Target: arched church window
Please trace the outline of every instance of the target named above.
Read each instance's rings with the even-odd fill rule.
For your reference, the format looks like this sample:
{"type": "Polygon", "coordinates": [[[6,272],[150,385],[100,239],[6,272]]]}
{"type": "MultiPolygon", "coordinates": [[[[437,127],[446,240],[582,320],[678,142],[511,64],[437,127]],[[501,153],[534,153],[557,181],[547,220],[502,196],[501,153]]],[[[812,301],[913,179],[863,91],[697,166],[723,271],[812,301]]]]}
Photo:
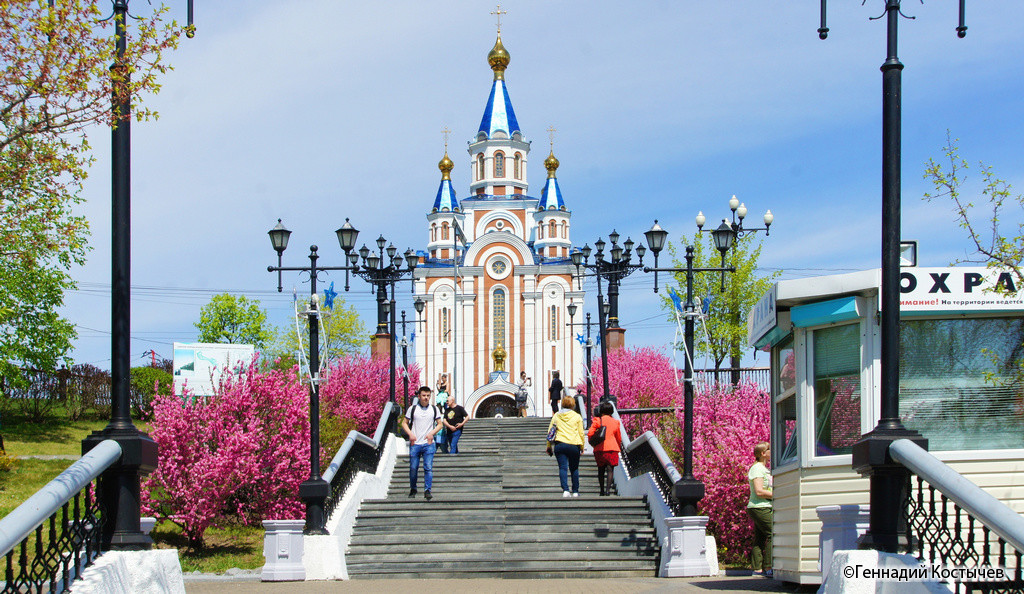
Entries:
{"type": "Polygon", "coordinates": [[[506,307],[506,295],[504,290],[500,288],[494,291],[493,296],[492,329],[493,327],[493,348],[499,345],[506,347],[505,335],[506,307]]]}
{"type": "Polygon", "coordinates": [[[549,340],[553,341],[558,339],[557,308],[554,304],[550,308],[550,317],[549,340]]]}
{"type": "Polygon", "coordinates": [[[521,155],[517,152],[514,157],[514,175],[515,179],[521,179],[521,155]]]}
{"type": "Polygon", "coordinates": [[[557,236],[556,224],[553,220],[549,222],[548,236],[552,238],[556,238],[557,236]]]}
{"type": "Polygon", "coordinates": [[[440,342],[450,342],[451,340],[449,325],[449,313],[448,308],[442,308],[441,313],[441,335],[440,342]]]}
{"type": "Polygon", "coordinates": [[[485,168],[484,170],[484,157],[483,153],[477,154],[477,180],[482,180],[484,177],[485,168]]]}
{"type": "Polygon", "coordinates": [[[563,221],[561,224],[561,237],[563,238],[567,238],[567,223],[563,221]]]}
{"type": "Polygon", "coordinates": [[[436,223],[431,225],[431,240],[432,242],[437,240],[437,228],[436,223]]]}
{"type": "Polygon", "coordinates": [[[449,226],[447,222],[443,222],[441,229],[441,240],[449,240],[449,226]]]}
{"type": "Polygon", "coordinates": [[[494,176],[500,178],[505,176],[504,165],[504,153],[497,152],[494,156],[494,176]]]}

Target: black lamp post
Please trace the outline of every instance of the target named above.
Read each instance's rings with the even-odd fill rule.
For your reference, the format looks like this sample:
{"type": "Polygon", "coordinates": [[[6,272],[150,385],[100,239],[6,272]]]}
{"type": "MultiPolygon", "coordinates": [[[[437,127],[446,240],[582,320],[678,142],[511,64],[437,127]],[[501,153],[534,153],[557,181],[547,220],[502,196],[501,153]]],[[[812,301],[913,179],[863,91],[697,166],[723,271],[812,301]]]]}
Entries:
{"type": "MultiPolygon", "coordinates": [[[[141,477],[154,471],[158,462],[158,445],[147,434],[138,430],[132,421],[130,406],[130,328],[131,216],[130,153],[131,95],[128,89],[130,72],[120,67],[125,61],[127,45],[128,0],[113,0],[116,59],[112,69],[118,72],[112,77],[114,102],[112,108],[116,125],[112,128],[111,281],[111,420],[103,430],[94,432],[82,441],[82,453],[86,454],[106,439],[115,439],[122,448],[122,457],[101,476],[98,485],[98,497],[105,511],[100,546],[102,550],[145,550],[151,548],[152,539],[140,530],[141,477]]],[[[188,0],[188,24],[185,35],[193,37],[192,1],[188,0]]]]}
{"type": "Polygon", "coordinates": [[[403,410],[407,409],[409,405],[409,384],[408,361],[408,349],[409,343],[406,331],[406,310],[401,311],[402,338],[401,342],[403,367],[403,410]]]}
{"type": "Polygon", "coordinates": [[[573,303],[566,307],[570,316],[570,321],[567,325],[571,327],[578,326],[586,326],[586,341],[584,345],[585,350],[586,378],[586,398],[589,415],[592,411],[592,377],[590,372],[591,364],[591,351],[593,346],[593,342],[591,338],[591,326],[593,325],[590,312],[586,312],[586,322],[582,323],[573,323],[572,320],[577,310],[577,306],[573,303]]]}
{"type": "MultiPolygon", "coordinates": [[[[310,303],[305,313],[308,317],[310,351],[309,356],[310,390],[310,477],[300,485],[299,496],[306,504],[305,534],[323,535],[328,533],[324,528],[325,522],[324,503],[329,493],[329,484],[320,476],[319,395],[319,370],[320,366],[319,347],[319,319],[320,315],[317,282],[319,273],[332,270],[346,270],[346,290],[348,290],[348,271],[355,270],[355,266],[327,267],[318,265],[317,245],[310,246],[309,266],[293,267],[282,266],[282,256],[287,247],[291,231],[285,228],[279,218],[277,225],[268,232],[272,245],[278,256],[278,266],[268,266],[268,272],[278,272],[278,292],[282,291],[281,272],[286,271],[308,272],[310,279],[310,303]]],[[[335,232],[341,248],[347,256],[351,256],[358,233],[346,219],[345,224],[335,232]]]]}
{"type": "Polygon", "coordinates": [[[638,264],[631,261],[634,242],[628,237],[621,247],[618,243],[620,235],[614,230],[609,236],[612,245],[609,254],[609,259],[605,258],[604,249],[607,245],[600,237],[595,244],[596,249],[594,264],[589,263],[589,258],[592,252],[590,246],[586,245],[581,249],[573,249],[570,254],[571,261],[576,268],[576,276],[580,284],[583,276],[595,276],[597,281],[599,308],[599,331],[601,339],[602,372],[603,378],[603,399],[609,397],[609,384],[607,364],[607,340],[610,326],[618,329],[618,304],[619,286],[622,280],[643,267],[642,260],[647,251],[643,244],[637,247],[638,264]],[[604,303],[601,282],[603,276],[608,282],[608,303],[604,303]],[[580,274],[580,269],[592,270],[592,274],[580,274]]]}
{"type": "MultiPolygon", "coordinates": [[[[880,302],[881,314],[880,326],[881,346],[880,417],[875,429],[862,436],[852,449],[853,469],[870,478],[870,526],[862,541],[862,546],[897,553],[902,500],[906,470],[889,457],[888,446],[897,439],[910,439],[927,450],[927,441],[918,433],[905,428],[899,419],[899,364],[901,192],[901,76],[903,65],[897,56],[900,0],[885,0],[885,14],[887,22],[887,57],[881,68],[883,79],[882,243],[880,302]]],[[[965,0],[960,0],[957,36],[962,38],[966,36],[965,13],[965,0]]],[[[826,24],[826,0],[821,0],[821,24],[818,31],[820,39],[826,39],[829,30],[826,24]]]]}
{"type": "MultiPolygon", "coordinates": [[[[694,318],[697,314],[693,296],[693,284],[694,274],[700,272],[720,272],[722,276],[721,290],[724,290],[725,272],[734,272],[735,268],[725,266],[726,254],[740,236],[762,230],[767,234],[774,217],[769,212],[764,216],[765,227],[752,229],[741,226],[747,211],[745,207],[739,214],[739,220],[732,223],[723,220],[721,225],[711,232],[716,248],[721,254],[722,267],[695,268],[693,264],[694,256],[693,246],[686,246],[686,268],[658,268],[658,254],[664,249],[668,233],[655,222],[651,229],[644,233],[655,259],[655,268],[644,267],[644,272],[655,272],[655,293],[658,289],[657,272],[686,272],[686,296],[684,306],[684,337],[686,352],[684,372],[684,449],[682,478],[673,487],[673,494],[680,503],[683,517],[697,515],[697,504],[705,494],[704,484],[693,476],[693,417],[694,401],[692,360],[694,347],[694,318]]],[[[705,220],[703,213],[699,213],[696,219],[698,229],[702,230],[705,220]]]]}
{"type": "Polygon", "coordinates": [[[395,354],[396,313],[394,292],[396,282],[407,278],[411,279],[418,262],[418,256],[409,248],[403,255],[399,255],[397,249],[381,235],[376,241],[378,251],[376,255],[364,245],[357,254],[353,252],[348,258],[353,265],[353,273],[370,283],[378,304],[377,336],[389,335],[390,384],[389,391],[390,402],[395,402],[396,367],[395,354]],[[361,257],[362,265],[356,264],[361,257]],[[389,300],[388,295],[389,286],[391,291],[389,300]],[[388,326],[390,320],[390,332],[388,326]]]}

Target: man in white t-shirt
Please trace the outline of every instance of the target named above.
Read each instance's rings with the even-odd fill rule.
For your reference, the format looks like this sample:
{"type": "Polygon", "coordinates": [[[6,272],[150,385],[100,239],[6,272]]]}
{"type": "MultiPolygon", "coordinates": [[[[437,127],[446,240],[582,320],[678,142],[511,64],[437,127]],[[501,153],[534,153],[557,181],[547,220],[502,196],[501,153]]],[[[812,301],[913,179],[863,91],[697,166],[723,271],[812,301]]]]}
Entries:
{"type": "Polygon", "coordinates": [[[401,420],[402,429],[408,437],[410,450],[409,463],[410,490],[409,497],[414,497],[417,492],[418,471],[421,457],[424,465],[424,497],[429,501],[432,497],[431,491],[432,483],[432,465],[436,447],[434,443],[434,437],[441,429],[442,415],[438,408],[430,402],[432,390],[427,386],[421,386],[417,392],[418,402],[410,406],[405,415],[401,420]]]}

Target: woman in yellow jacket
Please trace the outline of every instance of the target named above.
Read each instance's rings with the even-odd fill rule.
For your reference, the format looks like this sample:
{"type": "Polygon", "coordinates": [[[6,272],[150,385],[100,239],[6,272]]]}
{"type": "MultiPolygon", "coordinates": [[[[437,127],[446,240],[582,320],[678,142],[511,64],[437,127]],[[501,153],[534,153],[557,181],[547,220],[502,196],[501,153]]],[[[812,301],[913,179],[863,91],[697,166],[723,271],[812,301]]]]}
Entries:
{"type": "Polygon", "coordinates": [[[582,418],[575,410],[575,402],[571,396],[566,395],[562,397],[560,410],[553,415],[549,428],[549,436],[553,427],[554,435],[548,440],[547,451],[548,455],[555,455],[558,462],[560,480],[563,491],[563,497],[579,497],[579,461],[584,448],[584,428],[582,418]],[[572,480],[571,493],[568,478],[570,471],[572,480]]]}

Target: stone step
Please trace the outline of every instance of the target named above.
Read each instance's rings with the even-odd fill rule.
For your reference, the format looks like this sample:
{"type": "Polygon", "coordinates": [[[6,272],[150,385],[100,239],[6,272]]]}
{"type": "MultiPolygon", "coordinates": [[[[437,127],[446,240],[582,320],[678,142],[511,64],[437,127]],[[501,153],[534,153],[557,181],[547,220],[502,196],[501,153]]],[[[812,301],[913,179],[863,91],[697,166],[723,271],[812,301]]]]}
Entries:
{"type": "MultiPolygon", "coordinates": [[[[475,499],[470,495],[453,496],[443,501],[431,501],[430,505],[437,507],[439,505],[457,506],[464,509],[492,508],[505,509],[530,508],[540,503],[549,504],[554,500],[549,496],[525,496],[521,498],[505,500],[485,500],[475,499]]],[[[559,506],[577,508],[596,507],[602,509],[608,509],[626,507],[637,507],[646,509],[646,504],[644,499],[640,497],[603,497],[588,495],[582,495],[578,498],[555,498],[559,506]]],[[[363,501],[362,510],[392,509],[410,506],[419,507],[420,503],[413,499],[406,498],[397,500],[385,499],[367,499],[363,501]]]]}
{"type": "Polygon", "coordinates": [[[486,579],[587,579],[610,578],[634,578],[655,577],[657,572],[651,569],[641,570],[592,569],[562,571],[552,570],[524,570],[484,569],[472,570],[462,568],[455,570],[448,569],[429,571],[405,571],[399,570],[387,572],[371,572],[365,573],[349,572],[352,580],[371,579],[486,579]]]}
{"type": "MultiPolygon", "coordinates": [[[[550,551],[553,537],[559,546],[564,546],[564,535],[573,535],[575,546],[580,546],[584,543],[621,542],[632,543],[632,546],[645,546],[649,539],[655,539],[655,532],[652,526],[639,527],[631,524],[627,526],[609,526],[605,527],[585,526],[579,527],[561,526],[556,529],[545,530],[538,528],[527,531],[514,529],[510,532],[504,531],[504,527],[500,528],[491,527],[485,530],[463,530],[457,543],[481,545],[508,543],[524,543],[547,544],[550,551]]],[[[390,545],[406,543],[410,541],[408,526],[403,530],[382,530],[378,527],[354,529],[353,535],[359,534],[367,540],[352,540],[349,546],[390,545]]],[[[456,541],[435,539],[440,544],[451,544],[456,541]]],[[[430,539],[417,537],[415,544],[420,544],[430,539]]]]}
{"type": "Polygon", "coordinates": [[[478,562],[505,563],[512,561],[523,563],[537,562],[546,563],[573,561],[579,560],[581,555],[586,554],[586,560],[592,562],[619,561],[626,563],[633,561],[644,561],[643,557],[652,557],[657,553],[653,550],[641,552],[627,549],[618,551],[596,550],[523,550],[513,546],[499,549],[481,550],[441,551],[436,550],[436,545],[431,545],[413,553],[398,553],[392,554],[382,553],[364,554],[349,552],[346,556],[346,564],[350,569],[359,565],[380,565],[386,563],[410,563],[410,558],[425,562],[444,563],[469,563],[478,562]]]}
{"type": "Polygon", "coordinates": [[[645,571],[654,578],[651,559],[624,560],[619,558],[604,560],[577,559],[552,561],[546,560],[529,560],[523,561],[503,559],[498,556],[484,559],[445,562],[418,558],[411,560],[406,556],[405,561],[389,563],[369,560],[364,563],[346,563],[351,575],[371,573],[381,577],[386,574],[399,572],[404,573],[425,573],[450,571],[471,572],[493,572],[496,566],[500,566],[503,572],[517,571],[562,573],[569,572],[600,571],[645,571]]]}
{"type": "MultiPolygon", "coordinates": [[[[470,548],[484,550],[500,551],[506,554],[515,553],[524,553],[531,554],[535,552],[551,553],[547,542],[534,541],[502,542],[491,539],[468,542],[443,542],[432,544],[427,551],[422,543],[408,543],[410,542],[350,545],[347,553],[351,555],[376,555],[423,554],[430,555],[464,551],[470,548]]],[[[654,538],[645,538],[640,540],[634,539],[606,539],[574,542],[569,554],[576,555],[590,551],[613,552],[636,552],[642,555],[657,554],[654,538]]]]}

